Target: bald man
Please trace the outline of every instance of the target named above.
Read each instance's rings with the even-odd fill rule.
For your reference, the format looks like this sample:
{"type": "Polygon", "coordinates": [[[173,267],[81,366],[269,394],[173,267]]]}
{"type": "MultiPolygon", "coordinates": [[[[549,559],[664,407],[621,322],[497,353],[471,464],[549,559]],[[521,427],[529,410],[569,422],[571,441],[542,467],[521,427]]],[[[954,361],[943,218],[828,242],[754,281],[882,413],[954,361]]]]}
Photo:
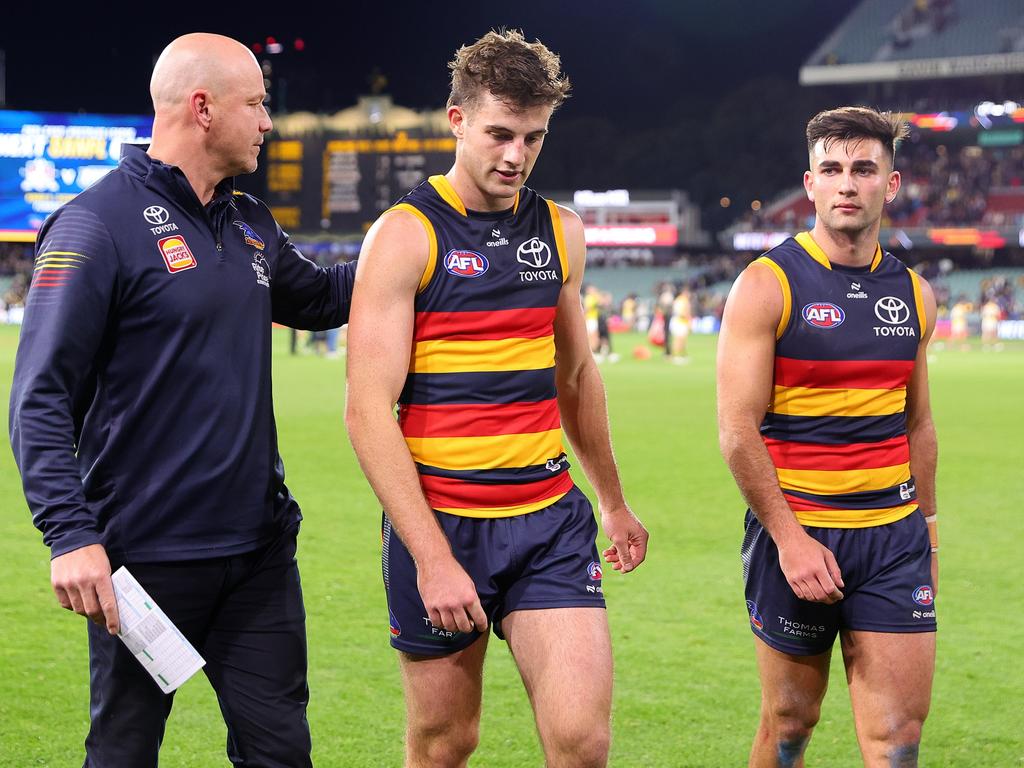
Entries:
{"type": "Polygon", "coordinates": [[[202,654],[228,728],[228,756],[241,766],[310,766],[304,613],[295,553],[300,510],[283,481],[271,397],[271,321],[317,331],[347,322],[354,264],[322,269],[301,256],[261,201],[233,189],[232,176],[254,172],[264,135],[271,130],[261,69],[249,50],[229,38],[195,33],[171,42],[155,65],[151,89],[156,116],[151,147],[126,146],[119,167],[48,218],[37,240],[37,268],[27,303],[11,397],[10,437],[33,518],[51,552],[52,587],[61,606],[89,618],[91,717],[84,765],[96,768],[154,767],[173,697],[163,693],[118,638],[119,618],[111,584],[111,571],[124,564],[202,654]]]}

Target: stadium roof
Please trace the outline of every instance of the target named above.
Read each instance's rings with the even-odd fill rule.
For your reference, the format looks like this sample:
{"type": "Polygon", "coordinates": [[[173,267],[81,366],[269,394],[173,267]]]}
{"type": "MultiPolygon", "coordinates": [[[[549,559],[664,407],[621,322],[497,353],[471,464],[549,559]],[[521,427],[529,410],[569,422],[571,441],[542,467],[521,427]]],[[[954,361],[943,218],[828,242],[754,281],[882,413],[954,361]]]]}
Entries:
{"type": "Polygon", "coordinates": [[[1017,0],[864,0],[838,28],[819,47],[800,70],[800,82],[805,85],[815,85],[900,80],[941,79],[1024,72],[1024,4],[1017,0]]]}

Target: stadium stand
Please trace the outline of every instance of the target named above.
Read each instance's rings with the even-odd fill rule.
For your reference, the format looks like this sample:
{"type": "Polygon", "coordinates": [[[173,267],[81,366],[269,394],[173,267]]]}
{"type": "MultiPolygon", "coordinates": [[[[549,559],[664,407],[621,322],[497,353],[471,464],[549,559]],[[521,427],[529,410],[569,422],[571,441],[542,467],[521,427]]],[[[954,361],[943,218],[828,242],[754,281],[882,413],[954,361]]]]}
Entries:
{"type": "Polygon", "coordinates": [[[965,73],[1008,71],[1005,66],[1013,66],[1013,54],[1024,54],[1024,10],[1018,0],[977,0],[968,4],[960,0],[914,0],[898,3],[887,0],[864,0],[812,55],[801,72],[802,81],[809,84],[820,82],[860,81],[892,75],[896,77],[928,76],[927,70],[910,68],[899,69],[864,66],[871,64],[946,59],[960,59],[965,73]],[[1007,61],[967,62],[966,58],[1011,55],[1007,61]]]}

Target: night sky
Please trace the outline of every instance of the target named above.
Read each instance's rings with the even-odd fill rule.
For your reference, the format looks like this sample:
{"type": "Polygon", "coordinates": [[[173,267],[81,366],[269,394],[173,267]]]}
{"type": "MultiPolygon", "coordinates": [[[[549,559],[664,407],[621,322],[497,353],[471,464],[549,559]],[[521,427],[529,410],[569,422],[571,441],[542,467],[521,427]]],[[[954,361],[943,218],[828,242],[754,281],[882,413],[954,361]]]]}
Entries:
{"type": "MultiPolygon", "coordinates": [[[[140,4],[130,10],[93,4],[61,13],[39,3],[6,9],[0,22],[0,47],[6,51],[6,107],[10,109],[151,114],[147,85],[155,56],[177,35],[194,31],[219,32],[250,44],[272,36],[287,45],[302,37],[306,51],[279,62],[289,73],[286,107],[331,112],[353,105],[358,95],[370,92],[371,73],[377,70],[387,78],[386,90],[397,104],[422,109],[442,107],[448,94],[447,62],[455,49],[497,26],[519,27],[560,54],[575,92],[553,121],[537,187],[595,185],[692,189],[705,204],[736,187],[703,177],[709,139],[692,140],[715,110],[736,109],[736,125],[745,130],[798,108],[770,101],[775,93],[788,102],[800,65],[857,4],[857,0],[785,0],[769,3],[740,0],[632,0],[579,0],[520,3],[457,2],[315,4],[336,9],[328,15],[312,12],[313,3],[293,2],[262,13],[250,3],[140,4]]],[[[802,107],[784,126],[798,152],[807,115],[802,107]]]]}
{"type": "Polygon", "coordinates": [[[303,7],[313,3],[288,3],[298,10],[254,13],[252,4],[209,3],[189,14],[187,4],[145,3],[126,13],[89,4],[86,9],[57,13],[36,2],[5,10],[0,27],[0,44],[7,56],[7,108],[16,109],[129,113],[148,112],[148,80],[154,56],[175,36],[190,31],[222,32],[249,44],[272,35],[286,44],[301,36],[321,95],[319,108],[331,110],[351,105],[358,94],[367,92],[369,74],[377,66],[386,76],[397,103],[418,108],[441,106],[447,94],[446,64],[454,49],[495,26],[516,26],[560,53],[576,92],[564,113],[580,115],[614,112],[627,119],[656,114],[660,106],[683,97],[703,106],[757,74],[773,73],[795,79],[799,65],[856,4],[856,0],[785,0],[773,3],[726,0],[715,2],[636,0],[630,3],[605,0],[573,0],[569,2],[521,3],[420,3],[334,4],[339,10],[326,17],[303,7]]]}

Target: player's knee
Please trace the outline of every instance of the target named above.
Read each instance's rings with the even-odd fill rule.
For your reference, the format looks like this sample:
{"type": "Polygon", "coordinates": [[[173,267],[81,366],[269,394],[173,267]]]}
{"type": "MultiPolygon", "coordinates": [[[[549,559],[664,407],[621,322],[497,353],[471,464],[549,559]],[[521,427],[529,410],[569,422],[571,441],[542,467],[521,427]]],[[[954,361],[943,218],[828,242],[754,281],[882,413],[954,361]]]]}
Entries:
{"type": "Polygon", "coordinates": [[[921,738],[924,718],[908,717],[889,723],[885,731],[879,734],[880,738],[886,744],[886,752],[893,766],[916,766],[918,749],[921,738]]]}
{"type": "Polygon", "coordinates": [[[776,743],[782,745],[790,745],[787,749],[791,751],[795,745],[807,742],[820,717],[820,701],[788,701],[767,706],[763,717],[766,734],[776,743]]]}
{"type": "Polygon", "coordinates": [[[478,721],[466,723],[443,723],[427,724],[409,728],[408,739],[409,765],[418,768],[448,768],[465,765],[469,757],[477,747],[479,740],[478,721]]]}
{"type": "Polygon", "coordinates": [[[549,762],[558,765],[572,766],[574,768],[601,768],[606,765],[610,748],[610,727],[606,725],[588,726],[581,722],[563,724],[550,732],[545,744],[546,751],[553,754],[549,754],[549,762]]]}

